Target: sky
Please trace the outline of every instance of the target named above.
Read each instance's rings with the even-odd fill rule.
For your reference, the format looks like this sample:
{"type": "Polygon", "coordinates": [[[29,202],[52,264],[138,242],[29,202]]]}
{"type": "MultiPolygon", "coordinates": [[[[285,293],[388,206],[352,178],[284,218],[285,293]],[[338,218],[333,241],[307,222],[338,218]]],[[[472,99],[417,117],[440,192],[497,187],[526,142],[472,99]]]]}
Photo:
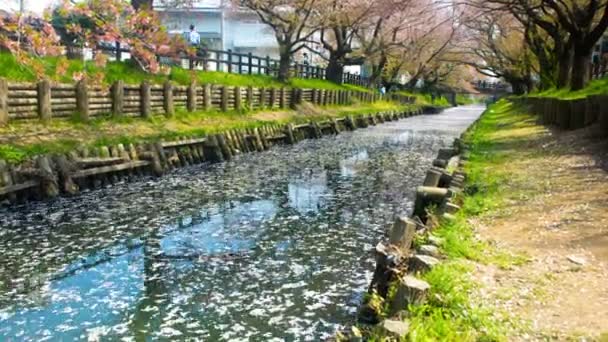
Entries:
{"type": "MultiPolygon", "coordinates": [[[[40,14],[48,7],[51,5],[59,2],[59,0],[23,0],[24,4],[25,10],[40,14]]],[[[0,0],[0,9],[7,10],[18,10],[19,6],[19,0],[0,0]]]]}

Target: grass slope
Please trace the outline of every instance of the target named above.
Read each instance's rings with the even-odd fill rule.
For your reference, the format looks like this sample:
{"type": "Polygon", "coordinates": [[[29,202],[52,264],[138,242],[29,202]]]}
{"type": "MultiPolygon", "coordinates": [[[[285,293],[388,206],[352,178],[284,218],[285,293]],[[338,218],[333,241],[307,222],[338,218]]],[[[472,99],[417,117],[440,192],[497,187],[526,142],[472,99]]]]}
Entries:
{"type": "Polygon", "coordinates": [[[412,96],[416,98],[416,103],[417,103],[423,106],[431,106],[442,107],[446,108],[451,106],[448,100],[444,96],[434,97],[430,94],[419,93],[417,92],[400,91],[399,94],[406,96],[412,96]]]}
{"type": "MultiPolygon", "coordinates": [[[[151,75],[140,70],[130,62],[108,62],[104,68],[99,68],[91,61],[69,60],[67,72],[57,72],[57,68],[60,58],[46,57],[37,59],[44,67],[44,72],[50,79],[60,82],[69,83],[73,82],[75,73],[85,73],[91,75],[98,73],[103,73],[103,83],[110,84],[118,80],[122,80],[128,84],[135,84],[147,80],[156,83],[161,83],[168,79],[183,85],[188,85],[194,80],[199,83],[221,84],[229,86],[246,86],[276,88],[285,87],[312,88],[334,90],[350,90],[366,92],[371,91],[366,88],[347,84],[339,85],[325,80],[293,78],[284,84],[267,75],[246,75],[217,72],[192,71],[176,67],[172,68],[169,75],[151,75]]],[[[0,77],[15,81],[25,81],[32,82],[37,80],[35,72],[30,68],[18,62],[13,55],[6,53],[0,53],[0,77]]]]}
{"type": "Polygon", "coordinates": [[[299,123],[314,120],[322,120],[350,115],[359,115],[382,111],[407,109],[407,107],[391,102],[380,102],[370,104],[354,104],[350,106],[332,106],[321,108],[309,106],[298,111],[286,110],[245,112],[224,112],[214,111],[189,113],[185,111],[178,111],[174,117],[154,116],[150,119],[134,118],[124,118],[118,119],[99,117],[88,123],[60,120],[46,124],[35,122],[13,122],[9,126],[0,128],[0,158],[13,163],[17,163],[32,156],[45,153],[64,153],[80,145],[95,146],[135,143],[188,136],[200,137],[212,133],[233,129],[257,127],[269,124],[299,123]]]}
{"type": "Polygon", "coordinates": [[[577,91],[572,91],[568,88],[560,88],[562,89],[553,88],[540,92],[536,92],[531,94],[530,96],[539,97],[549,97],[567,100],[570,99],[578,99],[593,95],[604,95],[608,94],[608,78],[603,78],[601,79],[593,80],[589,83],[587,87],[577,91]]]}
{"type": "MultiPolygon", "coordinates": [[[[501,211],[501,204],[521,194],[510,191],[508,185],[511,181],[508,167],[510,158],[514,158],[516,153],[504,151],[499,132],[505,124],[517,125],[522,118],[510,111],[510,104],[503,101],[489,108],[478,123],[474,125],[466,135],[465,139],[471,148],[469,161],[465,168],[467,173],[466,191],[457,200],[462,203],[462,209],[453,221],[442,221],[432,234],[442,239],[441,250],[445,258],[442,264],[422,276],[432,287],[426,304],[413,306],[409,310],[410,331],[406,341],[506,341],[508,329],[517,329],[522,323],[509,316],[507,312],[498,312],[481,303],[476,294],[479,289],[479,285],[473,276],[476,264],[491,265],[501,268],[508,268],[525,263],[528,259],[524,256],[507,253],[488,243],[477,239],[471,222],[496,214],[501,211]]],[[[385,341],[387,337],[377,329],[371,332],[371,341],[385,341]]],[[[424,244],[426,237],[415,242],[416,245],[424,244]]]]}

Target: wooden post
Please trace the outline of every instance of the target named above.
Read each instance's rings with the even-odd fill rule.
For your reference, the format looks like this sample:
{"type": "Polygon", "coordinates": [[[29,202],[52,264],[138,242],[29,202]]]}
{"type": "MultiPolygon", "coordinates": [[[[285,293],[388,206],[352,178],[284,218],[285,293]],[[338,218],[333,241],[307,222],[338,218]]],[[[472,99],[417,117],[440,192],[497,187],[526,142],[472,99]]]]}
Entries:
{"type": "Polygon", "coordinates": [[[239,74],[243,74],[243,65],[242,56],[240,53],[238,56],[238,68],[239,74]]]}
{"type": "Polygon", "coordinates": [[[252,73],[253,64],[252,59],[252,54],[250,51],[248,54],[248,74],[251,75],[252,73]]]}
{"type": "Polygon", "coordinates": [[[116,41],[115,44],[115,49],[116,61],[120,62],[122,59],[122,50],[121,43],[118,41],[116,41]]]}
{"type": "Polygon", "coordinates": [[[434,169],[430,169],[427,173],[424,181],[422,186],[437,187],[441,178],[442,172],[439,171],[434,169]]]}
{"type": "Polygon", "coordinates": [[[296,97],[295,101],[298,105],[303,103],[303,89],[299,88],[297,88],[296,91],[296,97]]]}
{"type": "Polygon", "coordinates": [[[113,84],[112,89],[112,109],[113,117],[117,118],[123,116],[124,100],[124,83],[122,80],[118,80],[113,84]]]}
{"type": "Polygon", "coordinates": [[[228,73],[232,73],[232,51],[233,50],[229,49],[227,50],[228,72],[228,73]]]}
{"type": "Polygon", "coordinates": [[[444,199],[450,195],[449,190],[444,188],[430,187],[426,187],[422,186],[417,188],[416,196],[413,214],[414,216],[418,216],[424,223],[426,220],[426,208],[429,204],[433,204],[440,205],[444,199]]]}
{"type": "Polygon", "coordinates": [[[391,314],[397,313],[398,311],[407,309],[409,305],[416,305],[421,304],[426,300],[426,296],[430,288],[430,285],[424,281],[408,275],[402,278],[399,284],[395,295],[391,304],[391,314]]]}
{"type": "Polygon", "coordinates": [[[211,86],[210,84],[206,84],[203,86],[204,104],[204,110],[207,111],[211,109],[211,103],[212,105],[211,99],[212,95],[211,86]]]}
{"type": "Polygon", "coordinates": [[[76,107],[79,117],[83,122],[87,122],[89,119],[89,97],[87,85],[85,80],[80,80],[76,85],[76,107]]]}
{"type": "Polygon", "coordinates": [[[262,66],[261,62],[262,60],[261,58],[257,58],[257,74],[261,74],[263,73],[262,70],[262,66]]]}
{"type": "Polygon", "coordinates": [[[37,86],[38,106],[38,110],[39,118],[43,121],[48,121],[52,118],[51,103],[51,88],[49,80],[44,80],[39,82],[37,86]]]}
{"type": "Polygon", "coordinates": [[[247,89],[246,98],[247,96],[247,105],[249,109],[249,110],[253,110],[254,105],[253,100],[253,88],[252,86],[248,86],[247,89]]]}
{"type": "Polygon", "coordinates": [[[43,175],[45,175],[41,180],[41,187],[43,191],[45,196],[49,198],[53,198],[59,195],[59,189],[56,177],[54,177],[54,172],[51,166],[50,158],[44,154],[36,159],[36,165],[43,175]]]}
{"type": "Polygon", "coordinates": [[[241,88],[237,86],[237,87],[234,88],[235,100],[235,110],[237,111],[241,111],[242,109],[242,101],[241,92],[241,88]]]}
{"type": "Polygon", "coordinates": [[[225,135],[221,134],[216,134],[215,136],[217,140],[219,146],[224,160],[231,160],[233,156],[231,151],[226,141],[225,135]]]}
{"type": "Polygon", "coordinates": [[[227,86],[222,86],[221,89],[221,109],[224,113],[225,112],[228,110],[228,91],[227,86]]]}
{"type": "Polygon", "coordinates": [[[8,83],[6,79],[2,78],[0,78],[0,126],[4,126],[4,125],[8,124],[9,120],[8,107],[8,83]]]}
{"type": "Polygon", "coordinates": [[[216,135],[210,135],[206,137],[206,138],[203,144],[204,152],[205,159],[212,162],[220,162],[224,160],[221,148],[220,148],[218,140],[216,135]]]}
{"type": "Polygon", "coordinates": [[[166,117],[170,117],[174,115],[174,111],[173,90],[173,86],[171,82],[167,80],[164,84],[163,91],[163,101],[165,113],[166,117]]]}
{"type": "Polygon", "coordinates": [[[270,59],[270,58],[267,54],[266,59],[266,74],[269,75],[271,74],[270,59]]]}
{"type": "Polygon", "coordinates": [[[406,217],[399,216],[396,220],[390,232],[389,242],[393,245],[397,246],[404,255],[408,254],[412,244],[416,230],[416,222],[406,217]]]}
{"type": "Polygon", "coordinates": [[[197,83],[193,82],[188,86],[187,91],[187,109],[189,112],[193,112],[197,110],[196,95],[196,84],[197,83]]]}
{"type": "Polygon", "coordinates": [[[141,116],[145,118],[149,118],[151,113],[150,108],[150,102],[151,92],[150,85],[148,81],[143,81],[140,86],[140,104],[141,116]]]}
{"type": "Polygon", "coordinates": [[[314,106],[316,104],[317,100],[316,101],[317,95],[316,97],[317,92],[316,94],[316,89],[314,88],[312,89],[311,90],[311,102],[314,106]]]}
{"type": "MultiPolygon", "coordinates": [[[[286,95],[285,88],[283,87],[281,87],[280,92],[280,97],[279,104],[282,109],[286,107],[286,95]]],[[[293,97],[292,99],[292,103],[294,101],[293,97]]]]}
{"type": "Polygon", "coordinates": [[[259,105],[260,109],[264,108],[265,104],[266,90],[263,86],[261,89],[260,87],[260,94],[259,105]]]}
{"type": "Polygon", "coordinates": [[[290,108],[292,109],[296,109],[297,103],[297,88],[292,88],[291,91],[291,95],[290,108]]]}
{"type": "Polygon", "coordinates": [[[273,108],[276,102],[276,90],[275,88],[271,88],[269,108],[273,108]]]}
{"type": "Polygon", "coordinates": [[[293,130],[293,125],[291,124],[287,124],[285,127],[285,133],[287,138],[287,142],[290,144],[295,144],[296,142],[293,130]]]}
{"type": "Polygon", "coordinates": [[[438,264],[439,264],[439,260],[434,257],[426,255],[415,255],[408,260],[408,270],[412,273],[427,272],[429,271],[438,264]]]}

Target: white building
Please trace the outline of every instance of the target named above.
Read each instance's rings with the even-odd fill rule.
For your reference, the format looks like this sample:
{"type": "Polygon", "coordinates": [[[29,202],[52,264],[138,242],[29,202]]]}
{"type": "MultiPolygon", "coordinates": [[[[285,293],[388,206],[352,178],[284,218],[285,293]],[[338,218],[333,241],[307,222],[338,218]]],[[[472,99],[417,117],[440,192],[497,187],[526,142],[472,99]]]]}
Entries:
{"type": "Polygon", "coordinates": [[[232,8],[226,0],[201,0],[192,2],[192,6],[184,7],[163,7],[162,3],[155,4],[154,8],[160,15],[162,21],[171,34],[182,34],[186,35],[189,30],[190,25],[194,25],[196,30],[201,36],[201,40],[206,43],[209,48],[221,50],[231,50],[237,53],[251,53],[258,56],[269,56],[273,58],[278,58],[278,46],[272,29],[261,22],[255,13],[250,11],[232,8]]]}

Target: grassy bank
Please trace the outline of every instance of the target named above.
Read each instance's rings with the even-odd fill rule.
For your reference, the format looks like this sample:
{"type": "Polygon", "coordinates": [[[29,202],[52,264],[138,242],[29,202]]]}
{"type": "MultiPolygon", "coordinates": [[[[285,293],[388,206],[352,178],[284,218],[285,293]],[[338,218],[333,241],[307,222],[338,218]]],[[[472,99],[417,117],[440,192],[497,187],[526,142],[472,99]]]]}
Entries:
{"type": "MultiPolygon", "coordinates": [[[[194,81],[199,83],[220,84],[229,86],[278,88],[283,87],[310,88],[334,90],[350,90],[366,92],[371,91],[366,88],[347,84],[339,85],[325,80],[292,78],[286,83],[281,83],[271,76],[263,75],[243,75],[231,73],[194,71],[173,67],[168,75],[151,75],[140,70],[130,62],[110,62],[103,68],[98,67],[91,61],[69,60],[51,57],[36,59],[43,67],[46,76],[55,81],[67,83],[72,83],[76,74],[82,73],[97,79],[98,75],[102,75],[103,84],[109,85],[118,80],[122,80],[129,84],[136,84],[148,79],[151,83],[161,83],[167,80],[171,80],[178,84],[187,85],[194,81]],[[59,69],[66,67],[65,71],[59,69]]],[[[9,80],[34,82],[37,78],[36,73],[31,68],[19,63],[10,53],[0,53],[0,76],[9,80]]]]}
{"type": "Polygon", "coordinates": [[[9,126],[0,128],[0,158],[16,163],[34,155],[45,153],[59,153],[68,151],[77,146],[95,146],[144,142],[162,139],[172,139],[188,136],[198,137],[217,132],[241,128],[251,128],[269,124],[296,123],[329,119],[351,115],[355,116],[383,111],[402,110],[411,108],[391,102],[377,102],[370,104],[354,104],[350,106],[331,106],[322,108],[309,105],[303,106],[297,110],[267,110],[243,113],[239,112],[221,112],[217,111],[189,113],[185,111],[178,111],[174,117],[155,116],[149,119],[135,118],[114,119],[110,118],[99,118],[87,123],[57,120],[47,124],[36,122],[13,122],[9,126]]]}
{"type": "Polygon", "coordinates": [[[400,91],[398,94],[406,96],[410,96],[415,97],[417,103],[423,106],[431,106],[447,108],[451,106],[447,98],[443,96],[434,96],[430,94],[404,91],[400,91]]]}
{"type": "MultiPolygon", "coordinates": [[[[488,306],[480,297],[481,285],[474,274],[479,267],[495,267],[501,269],[507,269],[527,262],[527,257],[503,250],[488,242],[478,239],[473,222],[490,221],[497,215],[505,215],[502,205],[506,202],[526,195],[526,191],[513,187],[513,173],[508,169],[512,159],[517,157],[517,151],[507,148],[506,144],[517,143],[514,132],[529,124],[526,117],[509,112],[510,104],[506,102],[500,102],[490,108],[466,135],[465,140],[470,147],[470,157],[465,169],[467,173],[466,191],[456,199],[463,209],[456,214],[455,220],[440,222],[432,234],[442,240],[440,249],[445,259],[440,265],[421,277],[431,285],[431,291],[426,304],[411,307],[409,315],[410,329],[408,340],[415,341],[506,341],[510,331],[523,328],[523,323],[505,311],[488,306]]],[[[380,341],[385,337],[381,331],[377,330],[371,333],[372,341],[380,341]]],[[[418,245],[426,243],[426,237],[414,243],[418,245]]]]}
{"type": "MultiPolygon", "coordinates": [[[[608,142],[593,137],[592,130],[581,130],[577,132],[553,132],[538,124],[525,107],[502,100],[490,107],[464,137],[471,151],[465,169],[467,176],[465,191],[456,198],[462,209],[454,220],[441,222],[432,234],[442,239],[440,250],[445,258],[440,265],[422,276],[432,287],[425,305],[411,307],[408,319],[410,323],[409,341],[445,341],[582,340],[605,341],[608,337],[606,307],[608,301],[603,294],[608,290],[608,241],[603,238],[608,217],[604,197],[608,190],[608,175],[598,162],[606,159],[608,142]]],[[[381,331],[372,331],[372,340],[380,341],[385,337],[381,331]]]]}
{"type": "Polygon", "coordinates": [[[562,99],[567,100],[584,98],[589,96],[596,95],[608,95],[608,78],[601,78],[603,79],[592,80],[587,87],[577,91],[572,91],[568,88],[553,88],[549,89],[539,92],[534,92],[529,96],[538,97],[548,97],[562,99]]]}

